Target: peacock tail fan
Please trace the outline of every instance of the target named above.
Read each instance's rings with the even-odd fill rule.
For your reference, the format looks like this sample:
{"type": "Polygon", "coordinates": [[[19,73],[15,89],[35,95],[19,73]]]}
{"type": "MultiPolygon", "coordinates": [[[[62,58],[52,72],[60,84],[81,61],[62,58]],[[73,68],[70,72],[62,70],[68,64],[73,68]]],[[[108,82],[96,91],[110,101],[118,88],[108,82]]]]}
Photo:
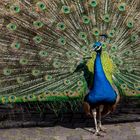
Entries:
{"type": "Polygon", "coordinates": [[[0,100],[2,104],[10,103],[27,102],[46,101],[55,103],[49,107],[52,108],[64,108],[66,100],[71,106],[71,108],[76,109],[81,102],[88,91],[88,84],[92,84],[92,79],[89,75],[84,73],[83,70],[77,70],[78,65],[87,58],[92,58],[86,61],[86,65],[90,74],[92,75],[93,71],[95,55],[92,49],[94,42],[99,41],[102,43],[103,52],[102,53],[102,63],[106,75],[111,84],[115,84],[124,95],[133,95],[140,96],[140,90],[140,23],[139,19],[140,15],[139,0],[70,0],[9,0],[11,1],[1,0],[0,3],[0,100]],[[86,82],[86,77],[90,77],[90,81],[86,82]]]}

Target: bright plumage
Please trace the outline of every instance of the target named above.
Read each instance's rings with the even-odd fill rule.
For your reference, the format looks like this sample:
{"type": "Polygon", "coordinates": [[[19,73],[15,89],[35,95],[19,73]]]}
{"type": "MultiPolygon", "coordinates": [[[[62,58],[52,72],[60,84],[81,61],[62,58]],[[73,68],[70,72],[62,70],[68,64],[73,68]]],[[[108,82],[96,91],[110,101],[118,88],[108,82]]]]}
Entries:
{"type": "Polygon", "coordinates": [[[96,42],[94,46],[94,50],[95,50],[97,54],[96,53],[96,58],[94,64],[94,68],[93,83],[91,88],[87,95],[85,96],[83,105],[85,113],[88,115],[92,116],[94,118],[95,126],[95,134],[100,135],[99,131],[101,130],[105,131],[102,126],[101,121],[101,119],[102,115],[106,115],[115,110],[116,107],[120,99],[120,96],[117,89],[112,85],[111,84],[107,78],[103,69],[102,63],[101,61],[102,49],[102,45],[100,42],[96,42]],[[99,119],[99,123],[97,123],[97,118],[99,119]]]}
{"type": "Polygon", "coordinates": [[[116,95],[117,96],[108,80],[107,81],[107,77],[106,77],[102,66],[101,57],[101,52],[97,52],[94,68],[94,78],[92,87],[88,95],[87,97],[86,95],[86,101],[90,104],[97,104],[105,102],[110,103],[114,103],[116,99],[116,95]]]}
{"type": "Polygon", "coordinates": [[[6,103],[38,101],[59,101],[60,105],[65,106],[64,102],[67,101],[71,104],[74,110],[78,105],[79,101],[81,102],[93,84],[94,62],[96,55],[91,48],[96,41],[100,41],[102,45],[102,51],[101,60],[105,74],[110,84],[114,84],[122,94],[130,96],[132,95],[139,96],[140,82],[140,43],[139,39],[140,31],[140,23],[139,19],[140,15],[139,6],[139,0],[120,0],[118,1],[112,0],[34,0],[1,0],[0,3],[0,78],[0,100],[2,103],[6,103]],[[78,68],[81,63],[84,65],[84,73],[83,70],[83,66],[78,68]]]}

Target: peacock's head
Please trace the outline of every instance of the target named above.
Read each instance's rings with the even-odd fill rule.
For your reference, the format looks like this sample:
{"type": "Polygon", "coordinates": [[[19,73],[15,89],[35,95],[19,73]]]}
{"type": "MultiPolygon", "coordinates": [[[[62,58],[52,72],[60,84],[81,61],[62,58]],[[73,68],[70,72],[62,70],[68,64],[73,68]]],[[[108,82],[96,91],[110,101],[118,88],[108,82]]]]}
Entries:
{"type": "Polygon", "coordinates": [[[102,50],[102,46],[101,42],[95,42],[93,46],[94,51],[99,52],[99,54],[102,50]]]}

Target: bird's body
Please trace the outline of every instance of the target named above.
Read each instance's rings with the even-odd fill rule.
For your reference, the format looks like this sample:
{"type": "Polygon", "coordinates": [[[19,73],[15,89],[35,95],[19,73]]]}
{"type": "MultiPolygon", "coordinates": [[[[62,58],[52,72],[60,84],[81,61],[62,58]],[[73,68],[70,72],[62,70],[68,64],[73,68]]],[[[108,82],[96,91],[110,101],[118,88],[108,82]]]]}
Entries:
{"type": "Polygon", "coordinates": [[[94,78],[92,87],[89,92],[85,99],[88,102],[92,105],[92,104],[103,103],[114,103],[116,99],[117,96],[115,91],[113,89],[111,85],[107,79],[106,77],[102,66],[100,53],[97,53],[95,61],[94,70],[94,78]]]}
{"type": "Polygon", "coordinates": [[[53,102],[49,107],[53,110],[58,110],[71,108],[73,111],[78,109],[84,101],[84,107],[88,115],[89,114],[95,115],[95,108],[99,113],[100,118],[102,114],[107,114],[115,108],[119,100],[118,90],[121,95],[140,96],[140,44],[139,38],[140,32],[140,23],[139,19],[140,15],[139,6],[139,0],[121,0],[117,1],[111,0],[9,0],[1,0],[0,3],[0,82],[0,102],[4,104],[10,103],[29,102],[53,102]],[[101,44],[97,50],[93,50],[93,44],[101,44]],[[70,105],[66,106],[66,101],[70,105]],[[102,52],[97,51],[101,49],[102,47],[102,52]]]}
{"type": "MultiPolygon", "coordinates": [[[[109,113],[114,110],[116,106],[119,101],[119,94],[113,88],[105,75],[105,72],[104,72],[101,60],[101,55],[102,49],[97,51],[96,58],[94,64],[94,74],[93,83],[92,87],[87,95],[85,96],[84,101],[84,110],[86,114],[91,116],[94,117],[96,132],[94,133],[99,134],[99,129],[103,130],[102,129],[101,120],[101,116],[105,115],[109,113]],[[98,126],[96,118],[98,115],[99,121],[99,126],[98,126]]],[[[101,43],[96,43],[100,45],[98,47],[102,46],[101,45],[101,43]]]]}

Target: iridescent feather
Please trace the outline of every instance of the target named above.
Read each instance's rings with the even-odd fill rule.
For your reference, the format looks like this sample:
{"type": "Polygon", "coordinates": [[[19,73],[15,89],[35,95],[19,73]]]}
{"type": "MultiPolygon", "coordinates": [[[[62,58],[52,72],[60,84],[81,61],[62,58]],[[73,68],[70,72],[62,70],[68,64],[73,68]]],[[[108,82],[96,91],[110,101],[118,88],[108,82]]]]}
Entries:
{"type": "Polygon", "coordinates": [[[139,18],[140,14],[139,7],[139,0],[125,0],[121,1],[107,0],[40,0],[1,0],[0,5],[0,85],[0,100],[2,103],[15,102],[44,101],[53,101],[58,100],[71,101],[71,99],[77,99],[82,100],[86,93],[88,88],[83,71],[77,71],[78,64],[88,58],[93,57],[87,61],[87,66],[90,72],[93,73],[93,62],[95,58],[92,49],[92,44],[97,41],[102,41],[103,54],[102,59],[103,67],[108,79],[113,85],[113,82],[124,95],[140,95],[140,47],[140,23],[139,18]],[[103,33],[108,38],[102,38],[103,33]]]}

